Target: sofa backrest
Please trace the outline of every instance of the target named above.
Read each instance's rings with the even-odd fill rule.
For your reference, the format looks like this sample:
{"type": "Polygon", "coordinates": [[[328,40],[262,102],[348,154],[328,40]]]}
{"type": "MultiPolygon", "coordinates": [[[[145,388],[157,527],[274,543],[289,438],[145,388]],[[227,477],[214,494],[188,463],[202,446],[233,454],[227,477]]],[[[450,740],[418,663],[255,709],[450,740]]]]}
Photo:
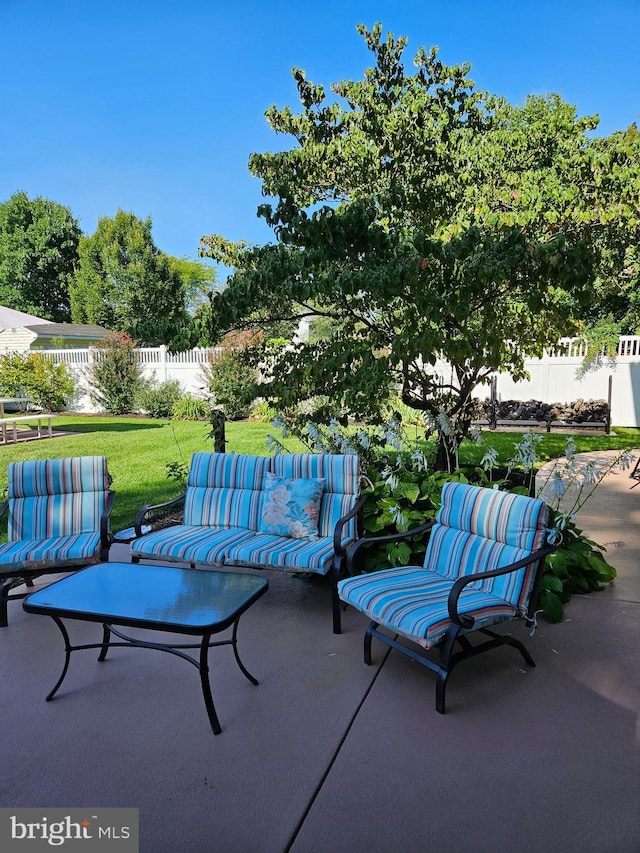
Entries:
{"type": "MultiPolygon", "coordinates": [[[[305,454],[279,454],[273,458],[271,470],[275,475],[297,479],[307,479],[324,478],[326,482],[321,502],[318,528],[320,537],[332,537],[338,520],[352,510],[358,500],[360,484],[359,461],[357,455],[305,454]]],[[[356,539],[356,519],[351,519],[345,526],[343,533],[343,540],[356,539]]]]}
{"type": "Polygon", "coordinates": [[[193,454],[187,482],[184,515],[184,523],[189,525],[235,527],[257,530],[261,503],[261,491],[264,474],[269,469],[270,457],[225,453],[198,452],[193,454]]]}
{"type": "MultiPolygon", "coordinates": [[[[541,500],[497,490],[459,483],[448,482],[443,486],[441,506],[429,539],[423,566],[450,579],[500,568],[524,558],[534,551],[544,546],[552,515],[549,507],[541,500]]],[[[532,563],[518,571],[469,585],[508,601],[522,613],[526,613],[535,577],[536,564],[532,563]]]]}
{"type": "Polygon", "coordinates": [[[106,458],[101,456],[80,457],[14,462],[8,465],[8,495],[9,499],[8,518],[8,538],[10,542],[63,536],[91,532],[99,532],[101,519],[112,480],[108,472],[106,458]]]}

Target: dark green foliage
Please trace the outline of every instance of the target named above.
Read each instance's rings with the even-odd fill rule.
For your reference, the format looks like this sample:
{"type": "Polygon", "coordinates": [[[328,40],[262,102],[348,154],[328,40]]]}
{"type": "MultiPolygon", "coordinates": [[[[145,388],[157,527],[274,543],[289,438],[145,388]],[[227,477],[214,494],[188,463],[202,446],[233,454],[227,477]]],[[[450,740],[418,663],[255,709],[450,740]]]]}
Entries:
{"type": "Polygon", "coordinates": [[[248,417],[253,402],[258,395],[257,374],[254,368],[245,363],[242,352],[226,351],[218,361],[206,366],[204,372],[208,388],[215,404],[222,407],[226,417],[230,420],[236,420],[248,417]]]}
{"type": "Polygon", "coordinates": [[[79,248],[79,266],[70,290],[72,315],[75,323],[95,323],[113,330],[125,331],[141,346],[169,345],[188,331],[190,320],[185,307],[186,293],[182,275],[171,259],[156,247],[151,232],[152,225],[151,218],[141,220],[133,214],[119,210],[113,218],[100,217],[95,234],[82,238],[79,248]]]}
{"type": "Polygon", "coordinates": [[[574,521],[568,520],[562,532],[563,540],[558,550],[547,559],[542,584],[540,604],[546,617],[553,622],[560,622],[564,613],[564,606],[574,594],[602,591],[604,586],[616,577],[616,569],[607,562],[604,557],[605,548],[590,540],[574,521]]]}
{"type": "Polygon", "coordinates": [[[126,333],[113,332],[96,345],[96,354],[92,364],[87,370],[87,379],[93,401],[112,414],[126,414],[135,410],[135,402],[140,383],[141,372],[135,358],[135,344],[126,333]]]}
{"type": "Polygon", "coordinates": [[[182,390],[179,380],[168,380],[161,383],[151,380],[141,380],[136,391],[136,407],[153,418],[165,418],[173,416],[174,405],[182,398],[182,390]]]}
{"type": "Polygon", "coordinates": [[[71,318],[69,287],[78,263],[78,248],[81,232],[77,221],[67,207],[41,197],[30,200],[26,193],[18,192],[0,206],[0,304],[18,310],[58,322],[69,322],[71,318]]]}

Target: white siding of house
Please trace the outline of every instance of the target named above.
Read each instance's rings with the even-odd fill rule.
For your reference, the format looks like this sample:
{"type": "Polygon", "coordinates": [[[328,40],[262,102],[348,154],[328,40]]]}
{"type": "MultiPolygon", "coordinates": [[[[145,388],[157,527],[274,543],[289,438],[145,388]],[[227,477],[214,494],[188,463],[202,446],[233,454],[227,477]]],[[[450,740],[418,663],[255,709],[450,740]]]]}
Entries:
{"type": "Polygon", "coordinates": [[[0,330],[0,352],[24,352],[29,350],[36,337],[33,332],[23,328],[17,328],[15,329],[6,329],[0,330]]]}

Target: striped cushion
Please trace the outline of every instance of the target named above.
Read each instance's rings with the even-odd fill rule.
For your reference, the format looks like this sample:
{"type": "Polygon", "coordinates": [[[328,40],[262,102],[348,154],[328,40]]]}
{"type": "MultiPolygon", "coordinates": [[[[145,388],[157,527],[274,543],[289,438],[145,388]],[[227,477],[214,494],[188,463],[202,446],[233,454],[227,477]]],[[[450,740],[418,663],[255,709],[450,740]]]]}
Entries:
{"type": "MultiPolygon", "coordinates": [[[[510,493],[457,483],[444,484],[442,495],[442,504],[428,542],[424,563],[425,568],[452,580],[459,577],[504,567],[525,557],[532,551],[543,546],[550,521],[549,507],[540,500],[510,493]]],[[[473,587],[498,597],[513,605],[523,616],[526,612],[534,578],[535,563],[518,571],[496,578],[474,583],[473,587]]]]}
{"type": "Polygon", "coordinates": [[[269,469],[270,457],[225,453],[198,452],[193,454],[188,477],[188,486],[192,486],[208,488],[237,488],[257,490],[261,489],[264,472],[269,469]]]}
{"type": "MultiPolygon", "coordinates": [[[[358,498],[360,482],[358,455],[302,454],[279,454],[273,458],[272,471],[278,476],[289,477],[297,479],[323,478],[327,481],[322,498],[318,526],[320,537],[332,537],[337,521],[355,507],[358,498]]],[[[356,519],[351,519],[345,526],[343,533],[344,541],[350,541],[356,537],[356,519]]]]}
{"type": "MultiPolygon", "coordinates": [[[[384,570],[343,580],[338,583],[338,592],[341,599],[367,615],[370,619],[392,631],[416,642],[425,648],[430,648],[440,642],[451,623],[447,608],[448,596],[454,582],[439,574],[416,567],[404,567],[395,569],[384,570]]],[[[473,630],[510,619],[516,615],[515,609],[504,601],[488,593],[467,587],[461,594],[458,604],[458,612],[471,614],[476,621],[473,630]]]]}
{"type": "Polygon", "coordinates": [[[541,500],[498,490],[484,488],[461,483],[448,482],[443,485],[441,505],[437,518],[438,523],[529,551],[535,550],[543,546],[546,536],[546,529],[551,521],[549,507],[541,500]]]}
{"type": "Polygon", "coordinates": [[[99,532],[101,518],[105,505],[107,491],[111,482],[104,457],[77,457],[77,458],[42,460],[11,463],[8,468],[9,485],[8,542],[68,536],[79,533],[99,532]]]}
{"type": "Polygon", "coordinates": [[[146,559],[158,559],[179,562],[221,564],[227,547],[251,538],[255,535],[245,529],[235,528],[216,528],[200,526],[176,525],[153,532],[131,542],[131,556],[146,559]]]}
{"type": "Polygon", "coordinates": [[[10,463],[8,467],[9,486],[8,491],[9,498],[18,498],[88,491],[106,491],[111,484],[111,478],[108,473],[106,459],[101,456],[87,456],[83,457],[42,460],[36,460],[10,463]]]}
{"type": "Polygon", "coordinates": [[[263,567],[268,566],[290,570],[326,574],[332,567],[334,552],[332,538],[322,538],[315,541],[299,540],[264,534],[254,534],[244,541],[236,543],[227,548],[224,561],[225,565],[239,565],[263,567]]]}
{"type": "Polygon", "coordinates": [[[11,571],[12,576],[19,570],[27,567],[31,569],[63,567],[98,562],[100,557],[100,537],[98,533],[81,533],[76,535],[64,536],[52,539],[35,539],[27,541],[11,542],[0,545],[0,572],[6,574],[11,571]]]}
{"type": "Polygon", "coordinates": [[[271,460],[267,457],[219,453],[195,453],[192,458],[185,501],[184,523],[188,525],[239,528],[258,530],[262,498],[261,490],[263,478],[271,460]]]}

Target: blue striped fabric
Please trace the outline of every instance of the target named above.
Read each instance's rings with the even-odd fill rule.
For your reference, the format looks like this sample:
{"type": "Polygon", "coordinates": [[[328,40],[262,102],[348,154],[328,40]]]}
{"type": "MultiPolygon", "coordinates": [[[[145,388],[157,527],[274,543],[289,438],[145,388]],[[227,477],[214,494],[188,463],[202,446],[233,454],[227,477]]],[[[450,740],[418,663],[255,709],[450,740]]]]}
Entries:
{"type": "Polygon", "coordinates": [[[255,535],[245,529],[200,527],[188,525],[175,525],[148,534],[131,542],[131,556],[143,559],[160,559],[169,561],[210,564],[223,564],[226,549],[253,537],[255,535]]]}
{"type": "Polygon", "coordinates": [[[237,488],[255,490],[260,490],[264,474],[269,468],[271,457],[226,453],[197,452],[193,454],[188,479],[188,486],[193,486],[207,488],[237,488]]]}
{"type": "Polygon", "coordinates": [[[36,539],[27,541],[11,542],[0,545],[0,566],[7,566],[16,571],[27,567],[31,569],[63,567],[79,564],[86,565],[93,562],[98,562],[100,557],[100,533],[81,533],[76,535],[64,536],[52,539],[36,539]]]}
{"type": "Polygon", "coordinates": [[[107,491],[112,481],[108,473],[106,459],[101,456],[85,456],[81,457],[29,461],[10,463],[8,467],[8,495],[10,499],[58,494],[98,491],[107,491]]]}
{"type": "Polygon", "coordinates": [[[184,523],[198,526],[221,527],[239,527],[257,531],[262,503],[262,480],[271,460],[266,457],[219,453],[195,453],[192,458],[185,501],[184,523]]]}
{"type": "MultiPolygon", "coordinates": [[[[320,537],[332,537],[337,521],[353,509],[358,499],[360,483],[359,462],[357,455],[301,454],[280,454],[273,458],[273,473],[280,476],[304,479],[315,478],[326,478],[326,484],[321,503],[318,527],[320,537]]],[[[343,537],[344,541],[350,541],[356,537],[356,520],[352,519],[344,526],[343,537]]]]}
{"type": "MultiPolygon", "coordinates": [[[[447,604],[452,582],[438,573],[426,571],[419,567],[404,567],[395,569],[384,570],[343,580],[338,583],[338,592],[341,599],[367,615],[370,619],[392,631],[416,642],[427,649],[437,644],[442,638],[451,624],[447,604]]],[[[513,618],[516,613],[514,608],[501,599],[487,593],[467,587],[460,596],[458,608],[459,612],[472,615],[476,621],[474,630],[483,627],[513,618]]]]}
{"type": "Polygon", "coordinates": [[[74,534],[95,532],[100,530],[100,519],[105,506],[107,491],[111,482],[104,457],[78,457],[65,459],[40,460],[11,463],[8,468],[9,485],[8,542],[70,536],[74,534]]]}
{"type": "Polygon", "coordinates": [[[441,506],[437,518],[438,523],[529,551],[535,550],[543,546],[545,539],[545,531],[550,519],[548,506],[541,500],[494,489],[488,489],[461,483],[448,482],[443,485],[441,506]]]}
{"type": "MultiPolygon", "coordinates": [[[[443,487],[441,508],[428,542],[424,563],[425,568],[453,580],[459,577],[504,567],[525,557],[532,551],[543,546],[550,521],[549,507],[539,499],[458,483],[447,482],[443,487]]],[[[533,582],[535,565],[531,564],[516,572],[472,585],[477,588],[507,601],[525,616],[533,582]]]]}
{"type": "Polygon", "coordinates": [[[313,541],[286,538],[265,534],[256,534],[245,540],[227,547],[224,560],[225,565],[241,565],[262,567],[266,565],[296,571],[310,572],[324,575],[329,571],[333,563],[334,551],[332,538],[323,538],[313,541]]]}

